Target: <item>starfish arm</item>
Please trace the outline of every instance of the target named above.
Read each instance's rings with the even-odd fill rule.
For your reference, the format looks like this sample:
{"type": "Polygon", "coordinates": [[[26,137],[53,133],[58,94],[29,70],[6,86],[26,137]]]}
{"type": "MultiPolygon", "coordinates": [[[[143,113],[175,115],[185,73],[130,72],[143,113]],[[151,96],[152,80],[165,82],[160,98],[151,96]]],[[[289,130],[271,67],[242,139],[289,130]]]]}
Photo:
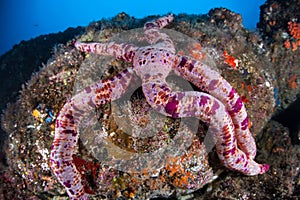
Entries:
{"type": "Polygon", "coordinates": [[[212,69],[208,66],[198,61],[188,57],[182,56],[178,56],[178,65],[174,69],[176,73],[192,83],[196,86],[201,90],[206,92],[210,94],[219,100],[224,104],[230,115],[233,121],[235,127],[237,142],[241,150],[245,152],[248,157],[254,159],[256,152],[256,144],[254,139],[248,127],[248,119],[246,109],[240,97],[233,87],[216,71],[212,69]]]}
{"type": "Polygon", "coordinates": [[[133,76],[133,72],[131,68],[125,70],[115,77],[105,80],[100,81],[93,85],[86,88],[81,92],[76,95],[65,104],[58,115],[56,122],[54,141],[51,148],[50,163],[51,168],[61,184],[65,186],[68,194],[71,199],[88,199],[88,194],[85,193],[81,180],[81,176],[79,172],[76,168],[72,156],[74,153],[79,137],[78,130],[79,125],[86,114],[88,114],[95,109],[95,107],[102,105],[118,98],[125,92],[133,76]]]}
{"type": "Polygon", "coordinates": [[[78,42],[78,41],[74,43],[74,46],[79,50],[86,53],[92,53],[96,54],[103,55],[113,56],[119,59],[126,60],[124,61],[132,62],[132,60],[138,47],[135,46],[131,44],[119,44],[114,42],[104,43],[88,43],[78,42]]]}
{"type": "Polygon", "coordinates": [[[217,152],[220,159],[227,168],[235,170],[248,175],[253,175],[265,173],[268,169],[268,165],[264,164],[258,164],[237,147],[233,123],[231,118],[224,105],[214,97],[205,93],[192,91],[188,92],[174,92],[162,81],[156,83],[152,81],[153,82],[143,83],[143,90],[147,100],[153,108],[162,114],[176,118],[185,117],[195,117],[209,124],[216,143],[217,152]]]}
{"type": "Polygon", "coordinates": [[[159,18],[149,22],[146,22],[144,26],[144,30],[154,29],[154,28],[158,29],[162,29],[163,28],[169,24],[174,20],[174,15],[172,14],[168,14],[170,15],[167,15],[163,17],[159,18]]]}
{"type": "Polygon", "coordinates": [[[144,33],[147,40],[150,44],[156,44],[151,46],[153,47],[167,50],[173,53],[175,53],[175,48],[173,42],[169,36],[165,33],[162,33],[160,30],[170,23],[174,18],[173,14],[172,14],[165,16],[150,22],[145,23],[144,28],[144,33]],[[156,42],[161,41],[158,43],[156,42]]]}

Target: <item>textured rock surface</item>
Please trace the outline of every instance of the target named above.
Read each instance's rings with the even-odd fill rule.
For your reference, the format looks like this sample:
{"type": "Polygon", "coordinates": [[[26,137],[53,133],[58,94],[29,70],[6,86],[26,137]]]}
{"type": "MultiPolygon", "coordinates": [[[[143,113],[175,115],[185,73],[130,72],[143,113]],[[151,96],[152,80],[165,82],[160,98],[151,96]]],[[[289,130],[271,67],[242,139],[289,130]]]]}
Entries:
{"type": "MultiPolygon", "coordinates": [[[[270,172],[260,176],[248,177],[235,172],[231,172],[222,167],[214,151],[210,153],[208,158],[204,149],[198,139],[186,155],[194,158],[194,163],[182,161],[180,165],[167,166],[164,173],[157,176],[146,173],[137,175],[124,173],[110,169],[105,169],[98,160],[94,158],[81,141],[76,158],[76,162],[81,171],[85,171],[84,177],[87,192],[98,194],[95,199],[102,197],[113,198],[120,196],[139,199],[158,196],[180,196],[193,191],[176,187],[186,178],[182,172],[188,171],[196,162],[200,167],[201,160],[202,174],[208,183],[212,178],[212,171],[217,179],[200,189],[190,194],[185,198],[204,199],[273,199],[295,198],[300,195],[300,183],[299,170],[300,150],[295,141],[291,141],[290,130],[270,119],[277,108],[278,113],[294,101],[299,91],[299,57],[300,47],[296,50],[287,49],[283,42],[287,40],[294,41],[288,30],[287,23],[295,18],[299,20],[299,1],[268,1],[261,7],[262,11],[259,27],[262,37],[243,28],[241,16],[226,9],[213,9],[206,16],[184,14],[176,16],[174,22],[168,28],[181,32],[197,40],[201,44],[190,48],[190,52],[193,57],[201,59],[205,56],[211,57],[215,63],[216,69],[235,87],[245,103],[252,126],[251,130],[256,137],[258,144],[258,155],[256,160],[271,164],[270,172]],[[174,185],[166,184],[165,179],[171,179],[174,185]],[[205,49],[206,55],[196,53],[205,49]]],[[[63,188],[57,181],[48,167],[49,149],[52,143],[55,117],[67,99],[73,95],[74,83],[82,66],[95,66],[87,69],[91,75],[101,62],[97,57],[87,58],[82,54],[74,49],[73,42],[70,41],[60,46],[45,66],[37,73],[33,74],[30,80],[23,87],[16,103],[12,103],[6,110],[1,119],[2,127],[9,136],[5,146],[5,159],[1,165],[0,194],[2,199],[8,198],[13,199],[49,199],[59,196],[63,197],[67,196],[63,188]]],[[[103,20],[90,24],[80,38],[89,41],[106,41],[114,35],[125,30],[142,27],[145,22],[158,17],[154,16],[142,19],[135,19],[122,13],[109,20],[103,20]]],[[[109,115],[110,108],[100,108],[97,114],[109,132],[118,133],[111,136],[113,142],[118,143],[118,138],[124,139],[124,133],[115,125],[118,117],[109,115]]],[[[95,73],[95,77],[103,78],[111,76],[127,64],[114,60],[100,72],[95,73]]],[[[136,123],[140,124],[147,123],[148,118],[138,115],[141,111],[124,109],[121,105],[120,112],[135,113],[137,117],[136,123]]],[[[148,106],[141,96],[137,95],[139,97],[128,102],[142,110],[148,106]]],[[[176,123],[170,119],[165,126],[167,134],[172,135],[172,124],[176,129],[176,123]]],[[[200,122],[198,133],[201,142],[206,127],[200,122]]],[[[130,144],[130,139],[126,138],[129,142],[125,143],[127,148],[135,148],[130,144]]],[[[151,144],[144,143],[146,148],[151,148],[151,144]]],[[[13,58],[15,54],[7,55],[13,58]]],[[[297,130],[292,130],[298,134],[297,130]]]]}

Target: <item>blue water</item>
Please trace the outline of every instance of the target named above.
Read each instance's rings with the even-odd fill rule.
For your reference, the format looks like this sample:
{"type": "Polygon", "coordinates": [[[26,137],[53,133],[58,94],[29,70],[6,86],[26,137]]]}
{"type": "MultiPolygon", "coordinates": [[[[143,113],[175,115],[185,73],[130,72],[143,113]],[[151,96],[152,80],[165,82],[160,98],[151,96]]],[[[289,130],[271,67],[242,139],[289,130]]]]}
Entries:
{"type": "Polygon", "coordinates": [[[139,18],[155,14],[164,14],[170,12],[176,14],[180,13],[195,14],[206,14],[211,8],[220,7],[225,7],[243,15],[244,22],[244,26],[250,29],[254,29],[259,19],[259,6],[265,2],[265,0],[254,0],[250,1],[232,0],[109,0],[105,1],[99,0],[23,0],[1,0],[0,5],[0,23],[1,27],[0,36],[0,55],[12,48],[12,46],[23,40],[27,40],[43,34],[54,33],[65,30],[69,27],[86,26],[92,21],[97,21],[104,17],[108,18],[112,17],[121,12],[125,12],[130,15],[139,18]]]}

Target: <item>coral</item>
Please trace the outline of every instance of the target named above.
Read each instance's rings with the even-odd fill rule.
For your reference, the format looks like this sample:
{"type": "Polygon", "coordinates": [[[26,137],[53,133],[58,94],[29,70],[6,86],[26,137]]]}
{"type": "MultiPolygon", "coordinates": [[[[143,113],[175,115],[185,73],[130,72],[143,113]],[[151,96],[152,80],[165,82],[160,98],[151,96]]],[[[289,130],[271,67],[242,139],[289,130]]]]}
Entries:
{"type": "Polygon", "coordinates": [[[236,69],[238,65],[238,60],[236,59],[232,56],[228,55],[226,51],[224,49],[224,53],[223,53],[225,60],[224,62],[229,65],[234,69],[236,69]]]}
{"type": "Polygon", "coordinates": [[[300,24],[299,24],[296,22],[289,21],[288,24],[288,29],[292,37],[296,39],[300,39],[300,24]]]}
{"type": "Polygon", "coordinates": [[[284,46],[288,49],[292,48],[292,51],[296,51],[300,45],[300,26],[299,24],[295,22],[289,21],[288,24],[288,29],[290,34],[293,38],[293,40],[289,41],[290,40],[286,40],[284,43],[284,46]]]}

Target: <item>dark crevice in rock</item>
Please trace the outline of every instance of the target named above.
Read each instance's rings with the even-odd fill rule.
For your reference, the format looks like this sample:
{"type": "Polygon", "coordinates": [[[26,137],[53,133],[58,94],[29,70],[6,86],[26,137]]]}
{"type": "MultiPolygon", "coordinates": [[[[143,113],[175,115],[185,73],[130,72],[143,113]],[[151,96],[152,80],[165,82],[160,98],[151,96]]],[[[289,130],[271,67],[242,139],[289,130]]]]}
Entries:
{"type": "Polygon", "coordinates": [[[290,136],[293,144],[300,144],[299,135],[300,137],[300,114],[299,116],[300,110],[300,95],[298,95],[298,97],[296,101],[289,105],[289,107],[273,117],[274,120],[280,123],[284,126],[288,128],[290,132],[290,136]]]}

